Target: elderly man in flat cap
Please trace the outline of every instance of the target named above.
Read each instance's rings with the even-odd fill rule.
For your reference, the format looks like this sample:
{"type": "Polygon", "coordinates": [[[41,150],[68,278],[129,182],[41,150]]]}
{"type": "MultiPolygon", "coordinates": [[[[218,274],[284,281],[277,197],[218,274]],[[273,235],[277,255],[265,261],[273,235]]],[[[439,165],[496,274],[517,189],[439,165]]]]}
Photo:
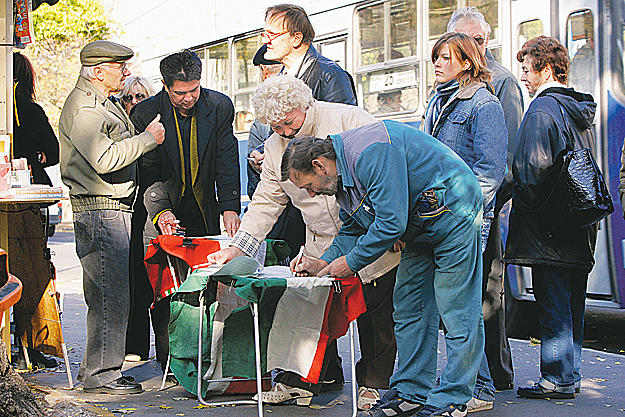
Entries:
{"type": "Polygon", "coordinates": [[[88,307],[87,320],[87,344],[77,379],[83,382],[85,393],[132,394],[142,392],[142,386],[121,374],[125,353],[125,342],[129,313],[129,249],[131,218],[137,186],[137,159],[164,141],[164,131],[159,114],[140,135],[136,135],[132,124],[123,108],[108,98],[121,90],[125,79],[130,73],[125,64],[134,54],[131,49],[109,41],[95,41],[86,45],[80,53],[82,68],[75,87],[65,101],[59,124],[62,179],[69,188],[74,221],[77,254],[82,264],[84,297],[88,307]]]}

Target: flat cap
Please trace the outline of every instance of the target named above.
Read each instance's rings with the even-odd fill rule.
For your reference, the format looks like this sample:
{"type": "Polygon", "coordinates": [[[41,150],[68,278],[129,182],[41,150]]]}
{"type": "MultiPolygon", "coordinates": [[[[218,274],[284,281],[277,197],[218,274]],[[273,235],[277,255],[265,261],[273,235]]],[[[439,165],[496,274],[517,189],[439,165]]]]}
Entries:
{"type": "Polygon", "coordinates": [[[268,60],[264,58],[264,55],[267,50],[267,45],[265,44],[259,48],[253,59],[253,66],[266,65],[281,64],[281,62],[273,60],[268,60]]]}
{"type": "Polygon", "coordinates": [[[80,52],[80,61],[83,66],[94,66],[102,63],[111,62],[123,62],[128,60],[133,57],[134,53],[130,48],[124,46],[110,41],[99,40],[88,43],[80,52]]]}

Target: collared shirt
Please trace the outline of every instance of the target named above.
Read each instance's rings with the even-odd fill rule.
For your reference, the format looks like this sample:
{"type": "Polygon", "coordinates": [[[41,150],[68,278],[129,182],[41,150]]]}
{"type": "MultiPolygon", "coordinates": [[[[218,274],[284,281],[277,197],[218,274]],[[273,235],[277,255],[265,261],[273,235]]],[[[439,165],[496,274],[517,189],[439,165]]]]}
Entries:
{"type": "Polygon", "coordinates": [[[298,78],[298,73],[301,67],[303,62],[306,55],[306,53],[304,53],[296,60],[290,68],[286,70],[285,74],[288,75],[298,78]]]}
{"type": "Polygon", "coordinates": [[[560,87],[567,88],[567,86],[560,83],[556,81],[552,81],[544,84],[539,87],[536,92],[534,96],[534,98],[541,94],[540,93],[548,88],[555,87],[560,87]]]}

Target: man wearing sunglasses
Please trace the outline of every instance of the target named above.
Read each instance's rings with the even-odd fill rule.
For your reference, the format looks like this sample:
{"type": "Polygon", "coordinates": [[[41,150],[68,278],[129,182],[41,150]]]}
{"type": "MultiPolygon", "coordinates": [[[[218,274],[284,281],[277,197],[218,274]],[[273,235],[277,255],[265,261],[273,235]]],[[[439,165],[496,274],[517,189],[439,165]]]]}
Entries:
{"type": "Polygon", "coordinates": [[[320,54],[312,45],[316,33],[304,9],[299,6],[288,4],[281,4],[267,8],[265,15],[264,31],[262,35],[262,43],[266,46],[265,59],[279,61],[285,66],[283,73],[291,75],[304,81],[311,88],[314,99],[322,101],[357,105],[354,83],[350,75],[333,61],[320,54]]]}
{"type": "Polygon", "coordinates": [[[477,8],[472,5],[454,10],[447,27],[448,32],[461,32],[473,37],[486,60],[487,66],[491,73],[491,85],[503,108],[508,134],[508,172],[497,193],[494,217],[483,258],[484,269],[483,284],[483,309],[486,340],[485,351],[486,358],[481,365],[474,397],[468,405],[469,412],[491,409],[493,405],[495,387],[499,390],[512,389],[514,376],[511,354],[505,328],[505,305],[503,297],[503,282],[504,266],[502,262],[503,248],[500,227],[499,212],[504,204],[511,198],[512,184],[512,162],[516,147],[515,138],[523,116],[523,98],[519,84],[513,74],[495,60],[491,52],[487,49],[491,28],[477,8]]]}

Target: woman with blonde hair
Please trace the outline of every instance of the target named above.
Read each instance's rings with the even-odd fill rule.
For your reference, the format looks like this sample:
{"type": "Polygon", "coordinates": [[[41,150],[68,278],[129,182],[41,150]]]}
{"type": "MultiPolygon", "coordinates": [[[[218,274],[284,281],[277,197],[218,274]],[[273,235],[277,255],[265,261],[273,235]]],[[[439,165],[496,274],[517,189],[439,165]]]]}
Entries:
{"type": "Polygon", "coordinates": [[[138,75],[132,75],[127,77],[124,83],[124,87],[117,97],[121,102],[128,115],[129,115],[132,108],[138,103],[155,94],[155,91],[150,81],[145,77],[138,75]]]}

